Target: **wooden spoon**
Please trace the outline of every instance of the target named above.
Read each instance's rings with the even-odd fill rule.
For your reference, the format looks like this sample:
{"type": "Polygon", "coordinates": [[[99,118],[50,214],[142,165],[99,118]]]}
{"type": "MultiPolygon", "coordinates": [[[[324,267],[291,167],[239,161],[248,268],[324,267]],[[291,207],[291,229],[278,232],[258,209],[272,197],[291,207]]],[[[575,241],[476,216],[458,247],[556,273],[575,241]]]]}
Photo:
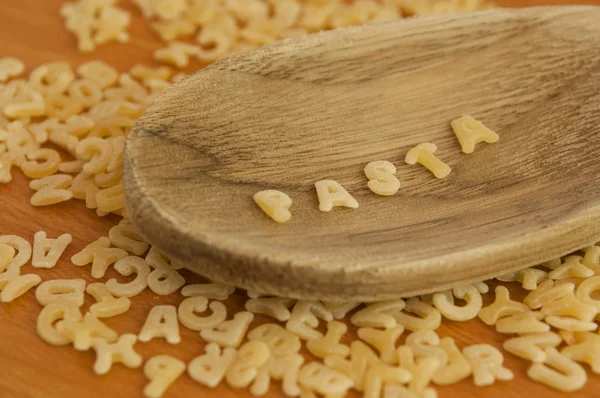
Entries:
{"type": "Polygon", "coordinates": [[[128,138],[124,157],[126,208],[134,224],[150,242],[203,276],[269,294],[310,299],[371,301],[430,292],[515,271],[552,259],[600,240],[600,15],[600,7],[561,7],[440,15],[326,32],[283,42],[231,57],[199,71],[168,90],[147,110],[128,138]],[[450,127],[451,119],[470,114],[501,135],[498,144],[479,144],[473,154],[464,155],[450,127]],[[368,189],[363,167],[372,160],[389,160],[397,166],[401,189],[392,197],[378,196],[368,189]],[[337,208],[328,213],[319,211],[314,182],[325,179],[337,180],[360,202],[359,209],[337,208]],[[252,194],[265,189],[281,190],[293,198],[292,219],[283,225],[271,221],[252,200],[252,194]],[[450,176],[440,181],[420,165],[408,166],[403,159],[409,149],[422,142],[436,143],[439,157],[453,168],[450,176]]]}

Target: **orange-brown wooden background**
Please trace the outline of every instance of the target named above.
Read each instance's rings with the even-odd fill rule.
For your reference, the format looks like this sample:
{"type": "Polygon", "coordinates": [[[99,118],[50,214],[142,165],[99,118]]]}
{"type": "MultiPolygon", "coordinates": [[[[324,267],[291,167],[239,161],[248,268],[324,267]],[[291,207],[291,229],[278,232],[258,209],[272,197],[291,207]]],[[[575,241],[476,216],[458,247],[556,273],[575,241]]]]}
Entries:
{"type": "MultiPolygon", "coordinates": [[[[118,364],[105,376],[95,376],[91,370],[94,360],[94,352],[78,352],[69,347],[55,347],[47,345],[38,338],[35,331],[36,318],[41,308],[30,292],[11,304],[0,304],[0,398],[117,397],[141,397],[145,380],[141,369],[130,370],[118,364]]],[[[27,63],[28,71],[41,63],[66,59],[75,65],[87,60],[98,58],[106,61],[123,71],[137,63],[152,64],[151,53],[161,46],[130,1],[121,1],[134,17],[130,31],[133,40],[126,45],[109,45],[101,48],[91,56],[76,53],[74,38],[64,30],[58,9],[63,0],[0,0],[0,56],[17,56],[27,63]]],[[[18,170],[14,170],[12,183],[0,186],[0,234],[16,234],[32,241],[35,231],[44,230],[51,238],[67,232],[73,235],[73,241],[57,266],[50,270],[34,270],[45,280],[57,278],[82,278],[92,282],[88,267],[76,267],[68,261],[72,255],[97,238],[106,234],[117,218],[99,218],[79,200],[45,208],[34,208],[29,205],[30,192],[27,180],[18,170]]],[[[470,379],[449,387],[438,388],[440,397],[476,397],[497,398],[524,397],[546,397],[551,398],[567,396],[530,381],[526,378],[527,363],[506,353],[506,366],[513,370],[516,378],[511,382],[500,382],[485,388],[475,388],[470,379]]],[[[159,303],[177,305],[183,298],[178,294],[160,299],[148,290],[133,299],[132,308],[125,314],[105,321],[120,333],[139,331],[151,306],[159,303]]],[[[498,334],[478,320],[463,323],[445,321],[438,333],[443,336],[453,336],[460,347],[479,342],[486,342],[499,346],[508,336],[498,334]]],[[[182,343],[170,346],[162,339],[136,345],[136,349],[146,358],[156,354],[170,354],[187,362],[203,352],[203,344],[197,334],[182,327],[182,343]]],[[[246,390],[233,390],[223,385],[211,390],[196,383],[184,374],[167,393],[165,397],[250,397],[246,390]]],[[[500,5],[518,7],[547,4],[600,4],[600,0],[561,1],[557,0],[497,0],[500,5]]],[[[585,388],[569,397],[600,397],[600,376],[591,375],[585,388]]],[[[237,293],[226,302],[230,314],[243,308],[243,293],[237,293]]],[[[511,294],[523,297],[524,291],[516,285],[511,288],[511,294]]],[[[273,397],[282,395],[276,382],[268,396],[273,397]]],[[[345,342],[355,339],[355,328],[351,326],[345,342]]],[[[258,315],[252,326],[272,320],[258,315]]],[[[32,272],[31,265],[26,265],[23,272],[32,272]]],[[[113,277],[114,273],[109,272],[106,277],[113,277]]]]}

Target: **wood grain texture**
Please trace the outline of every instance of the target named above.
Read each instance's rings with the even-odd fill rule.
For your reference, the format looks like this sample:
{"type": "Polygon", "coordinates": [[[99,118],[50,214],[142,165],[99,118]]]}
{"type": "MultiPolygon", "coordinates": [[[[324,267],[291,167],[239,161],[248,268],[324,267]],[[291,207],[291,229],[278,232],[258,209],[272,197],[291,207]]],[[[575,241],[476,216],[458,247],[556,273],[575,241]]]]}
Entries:
{"type": "Polygon", "coordinates": [[[521,10],[492,10],[474,14],[440,15],[328,32],[263,48],[223,60],[193,75],[166,92],[148,109],[129,136],[123,161],[128,214],[148,240],[204,276],[262,292],[295,298],[368,301],[433,292],[538,264],[600,241],[600,167],[594,158],[600,150],[600,51],[600,7],[552,7],[521,10]],[[454,117],[472,115],[500,134],[499,144],[480,144],[474,154],[464,155],[449,125],[454,117]],[[389,160],[397,166],[402,189],[392,197],[380,197],[369,190],[363,169],[372,160],[389,160]],[[448,178],[439,181],[422,167],[403,164],[407,150],[422,142],[436,143],[437,155],[454,169],[448,178]],[[267,218],[251,199],[254,192],[276,188],[292,197],[292,220],[280,225],[267,218]],[[338,208],[328,213],[320,212],[314,182],[326,179],[337,180],[361,203],[358,209],[338,208]]]}
{"type": "MultiPolygon", "coordinates": [[[[0,307],[0,398],[128,397],[141,397],[145,381],[140,369],[131,370],[118,365],[105,377],[95,376],[91,370],[94,360],[93,352],[82,353],[66,347],[51,347],[40,340],[35,333],[35,321],[41,308],[34,299],[33,291],[13,303],[0,307]]],[[[62,0],[21,0],[1,2],[0,13],[0,56],[15,55],[24,59],[30,69],[40,63],[65,59],[75,64],[98,57],[110,62],[123,71],[138,62],[149,63],[151,50],[160,46],[137,13],[132,24],[133,40],[129,46],[109,45],[92,56],[83,56],[75,52],[73,39],[63,29],[57,13],[62,0]]],[[[27,203],[32,193],[24,176],[15,170],[13,183],[0,186],[0,234],[15,234],[25,237],[31,242],[36,231],[45,230],[51,238],[69,231],[73,236],[73,241],[56,267],[50,270],[35,270],[28,264],[23,272],[38,272],[44,280],[59,278],[83,278],[90,282],[89,269],[72,266],[69,260],[72,255],[100,236],[104,236],[117,219],[100,219],[80,201],[44,208],[34,208],[27,203]]],[[[529,397],[559,398],[567,396],[532,382],[526,377],[527,363],[506,353],[506,364],[515,374],[515,381],[498,383],[491,387],[475,388],[469,379],[453,386],[438,389],[440,397],[475,397],[498,398],[529,397]]],[[[478,320],[465,323],[444,322],[439,331],[440,335],[454,337],[460,347],[484,341],[499,347],[506,338],[478,320]]],[[[183,300],[179,294],[158,300],[150,291],[134,298],[132,308],[125,314],[106,321],[120,333],[139,331],[151,306],[157,303],[177,304],[183,300]]],[[[153,355],[166,353],[188,361],[202,352],[203,344],[196,333],[182,328],[182,343],[171,346],[160,340],[135,346],[146,359],[153,355]]],[[[235,391],[223,385],[215,389],[203,388],[184,374],[167,393],[166,398],[203,396],[225,398],[252,397],[246,390],[235,391]]],[[[568,395],[573,398],[597,397],[600,377],[589,373],[590,380],[583,390],[568,395]]],[[[241,309],[245,300],[243,295],[237,293],[225,303],[231,313],[241,309]]],[[[531,4],[558,3],[554,1],[513,0],[502,3],[514,6],[523,6],[531,4]]],[[[525,292],[516,285],[511,285],[511,295],[522,298],[525,292]]],[[[356,329],[351,326],[343,341],[348,342],[356,338],[356,329]]],[[[275,384],[267,398],[281,397],[279,386],[275,384]]],[[[252,327],[268,320],[264,317],[257,317],[252,327]]],[[[599,5],[597,0],[579,2],[599,5]]],[[[108,277],[116,276],[110,269],[108,277]]]]}

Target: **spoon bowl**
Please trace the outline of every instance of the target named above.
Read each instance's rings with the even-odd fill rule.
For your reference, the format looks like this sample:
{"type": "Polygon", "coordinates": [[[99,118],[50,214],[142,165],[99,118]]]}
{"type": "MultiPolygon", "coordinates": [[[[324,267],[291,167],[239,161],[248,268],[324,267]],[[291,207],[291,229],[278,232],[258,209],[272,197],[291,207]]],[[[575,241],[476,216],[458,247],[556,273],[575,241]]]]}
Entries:
{"type": "Polygon", "coordinates": [[[286,41],[230,57],[189,76],[161,95],[140,119],[127,140],[124,156],[124,177],[127,213],[145,238],[187,267],[209,278],[268,294],[304,299],[370,301],[432,292],[522,269],[590,245],[600,238],[600,7],[547,7],[433,16],[337,30],[286,41]],[[450,127],[451,119],[470,114],[500,135],[498,144],[479,144],[473,154],[464,154],[450,127]],[[370,191],[363,170],[366,163],[385,159],[396,165],[401,187],[397,194],[385,198],[370,191]],[[251,199],[256,191],[277,189],[292,197],[292,220],[281,225],[270,220],[251,199]],[[327,179],[338,181],[360,204],[359,209],[336,208],[327,213],[319,211],[314,182],[327,179]],[[437,144],[436,155],[453,169],[448,178],[438,179],[420,165],[405,165],[404,158],[409,149],[425,141],[437,144]]]}

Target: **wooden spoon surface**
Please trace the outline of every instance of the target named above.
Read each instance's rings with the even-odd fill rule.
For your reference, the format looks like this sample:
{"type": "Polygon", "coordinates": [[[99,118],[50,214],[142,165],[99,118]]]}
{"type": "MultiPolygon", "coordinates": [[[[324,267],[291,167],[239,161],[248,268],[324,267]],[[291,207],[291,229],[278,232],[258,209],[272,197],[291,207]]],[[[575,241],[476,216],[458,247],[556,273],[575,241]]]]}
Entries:
{"type": "Polygon", "coordinates": [[[128,138],[124,158],[127,211],[144,236],[174,258],[207,277],[267,293],[298,298],[369,301],[431,292],[538,264],[600,241],[600,7],[562,7],[441,15],[327,32],[287,41],[231,57],[193,74],[162,95],[147,111],[128,138]],[[497,144],[479,144],[474,154],[464,155],[450,127],[450,120],[468,114],[484,122],[502,137],[497,144]],[[363,167],[372,160],[389,160],[397,166],[402,188],[392,197],[377,196],[368,189],[363,167]],[[292,221],[279,225],[265,216],[251,198],[254,193],[265,189],[279,189],[293,198],[292,221]],[[319,211],[314,182],[325,179],[337,180],[360,202],[359,209],[337,208],[328,213],[319,211]],[[453,168],[450,176],[440,181],[422,167],[404,164],[406,151],[423,141],[437,144],[437,156],[453,168]]]}

